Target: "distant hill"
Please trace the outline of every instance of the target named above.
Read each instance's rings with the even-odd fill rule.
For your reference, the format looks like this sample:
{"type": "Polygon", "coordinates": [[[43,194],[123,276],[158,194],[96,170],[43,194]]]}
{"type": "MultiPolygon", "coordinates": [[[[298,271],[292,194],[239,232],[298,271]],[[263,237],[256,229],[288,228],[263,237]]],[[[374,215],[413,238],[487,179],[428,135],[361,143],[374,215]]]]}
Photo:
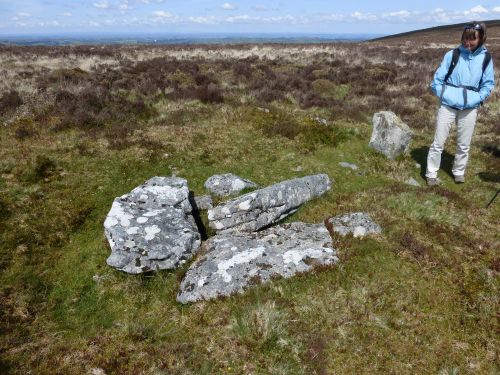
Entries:
{"type": "Polygon", "coordinates": [[[341,42],[358,42],[380,36],[380,34],[307,34],[285,33],[208,33],[192,34],[188,33],[170,34],[160,33],[154,34],[92,34],[87,34],[47,35],[0,35],[0,45],[47,46],[82,45],[201,45],[258,44],[272,43],[285,44],[311,44],[341,42]]]}
{"type": "MultiPolygon", "coordinates": [[[[392,42],[399,43],[409,41],[424,43],[454,43],[458,42],[463,28],[469,22],[450,25],[439,26],[423,29],[377,38],[371,40],[368,42],[377,42],[381,41],[386,42],[392,42]]],[[[487,27],[487,44],[497,44],[496,40],[500,40],[500,20],[492,20],[488,21],[484,21],[487,27]]]]}

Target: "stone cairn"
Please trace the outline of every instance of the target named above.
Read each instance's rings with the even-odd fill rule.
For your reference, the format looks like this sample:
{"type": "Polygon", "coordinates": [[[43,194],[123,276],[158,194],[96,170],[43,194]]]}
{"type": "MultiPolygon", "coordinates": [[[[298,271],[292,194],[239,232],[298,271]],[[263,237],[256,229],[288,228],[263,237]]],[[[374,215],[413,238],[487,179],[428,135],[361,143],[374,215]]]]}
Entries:
{"type": "MultiPolygon", "coordinates": [[[[325,173],[285,181],[248,193],[213,207],[209,196],[197,197],[190,195],[186,180],[176,177],[154,177],[129,193],[115,199],[104,224],[106,236],[111,247],[111,254],[107,261],[108,265],[125,272],[133,274],[179,267],[194,256],[200,248],[201,236],[193,215],[202,209],[208,209],[209,225],[218,232],[204,243],[203,252],[191,265],[181,283],[177,301],[181,303],[188,303],[239,293],[255,283],[264,283],[276,276],[288,278],[299,272],[306,272],[318,265],[330,265],[339,261],[328,230],[324,224],[308,224],[300,222],[279,225],[278,222],[296,211],[302,204],[323,194],[331,189],[331,181],[325,173]]],[[[241,181],[255,184],[233,175],[218,175],[226,177],[208,179],[224,186],[223,191],[228,192],[228,186],[242,187],[241,181]]],[[[355,235],[368,233],[371,229],[359,229],[368,222],[366,218],[355,213],[352,218],[355,235]]],[[[338,224],[333,217],[328,224],[334,227],[349,226],[350,218],[340,218],[338,224]]],[[[220,194],[210,189],[215,196],[220,194]]]]}

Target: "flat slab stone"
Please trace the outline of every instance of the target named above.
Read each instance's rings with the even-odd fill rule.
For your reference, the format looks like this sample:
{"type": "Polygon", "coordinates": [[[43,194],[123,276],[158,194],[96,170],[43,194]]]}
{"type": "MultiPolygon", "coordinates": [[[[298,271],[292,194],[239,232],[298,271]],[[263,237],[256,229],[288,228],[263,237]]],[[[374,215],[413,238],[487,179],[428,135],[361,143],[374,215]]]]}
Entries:
{"type": "Polygon", "coordinates": [[[288,180],[248,193],[208,210],[209,225],[219,233],[239,231],[250,232],[259,230],[276,222],[295,212],[302,204],[314,198],[318,197],[330,189],[332,183],[326,174],[319,174],[310,176],[288,180]]]}
{"type": "Polygon", "coordinates": [[[129,193],[115,199],[104,223],[105,233],[111,248],[111,254],[107,260],[107,264],[122,271],[133,274],[156,270],[176,268],[190,259],[199,248],[201,243],[201,237],[191,213],[192,208],[188,198],[189,192],[186,180],[175,177],[154,177],[129,193]]]}
{"type": "Polygon", "coordinates": [[[307,224],[299,222],[280,225],[255,233],[219,234],[211,238],[205,243],[205,254],[195,261],[187,272],[180,286],[180,290],[177,296],[177,301],[181,303],[193,302],[210,299],[242,292],[253,284],[267,282],[274,276],[290,277],[299,272],[306,272],[312,270],[315,265],[328,265],[336,263],[338,259],[328,231],[323,224],[307,224]]]}
{"type": "Polygon", "coordinates": [[[355,237],[362,237],[369,234],[376,233],[381,233],[382,231],[381,227],[371,219],[368,213],[358,212],[335,216],[327,220],[330,225],[331,225],[331,229],[342,236],[346,236],[347,234],[351,234],[355,237]]]}
{"type": "Polygon", "coordinates": [[[369,146],[382,153],[389,159],[394,159],[402,153],[407,151],[412,137],[411,129],[397,116],[393,112],[387,111],[382,111],[374,114],[373,119],[373,129],[370,141],[369,146]]]}
{"type": "Polygon", "coordinates": [[[241,191],[247,188],[253,188],[258,186],[251,181],[240,177],[233,174],[221,174],[212,176],[205,181],[204,185],[207,190],[212,194],[218,196],[227,196],[237,194],[241,191]]]}

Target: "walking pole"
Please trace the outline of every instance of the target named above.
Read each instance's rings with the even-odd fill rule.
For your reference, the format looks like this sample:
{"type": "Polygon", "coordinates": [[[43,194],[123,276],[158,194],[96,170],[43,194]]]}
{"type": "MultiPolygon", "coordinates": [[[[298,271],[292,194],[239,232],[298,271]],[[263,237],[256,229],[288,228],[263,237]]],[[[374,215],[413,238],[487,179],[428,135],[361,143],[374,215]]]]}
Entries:
{"type": "Polygon", "coordinates": [[[486,208],[488,208],[498,195],[500,191],[500,189],[498,190],[497,191],[493,197],[487,205],[486,208]]]}

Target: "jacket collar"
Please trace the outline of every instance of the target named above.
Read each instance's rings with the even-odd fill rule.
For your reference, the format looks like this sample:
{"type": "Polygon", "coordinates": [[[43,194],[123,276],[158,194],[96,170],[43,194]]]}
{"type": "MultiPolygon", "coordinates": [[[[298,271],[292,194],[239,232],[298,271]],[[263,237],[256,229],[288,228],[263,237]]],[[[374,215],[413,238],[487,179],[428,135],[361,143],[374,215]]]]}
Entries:
{"type": "Polygon", "coordinates": [[[461,52],[462,53],[468,56],[475,56],[480,55],[480,54],[485,52],[486,50],[486,48],[484,46],[484,45],[479,46],[474,52],[470,52],[469,50],[462,45],[460,45],[459,48],[461,52]]]}

